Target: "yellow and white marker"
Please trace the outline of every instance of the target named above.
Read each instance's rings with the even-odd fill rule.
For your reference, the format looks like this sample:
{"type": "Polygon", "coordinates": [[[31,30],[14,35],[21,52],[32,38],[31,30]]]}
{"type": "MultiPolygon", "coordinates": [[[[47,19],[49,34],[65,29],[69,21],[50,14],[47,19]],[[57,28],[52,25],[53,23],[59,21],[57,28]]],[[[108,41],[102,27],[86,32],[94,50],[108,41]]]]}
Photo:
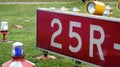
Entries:
{"type": "Polygon", "coordinates": [[[88,1],[85,6],[85,10],[88,14],[97,15],[103,15],[104,12],[106,7],[104,3],[103,2],[95,1],[88,1]]]}
{"type": "Polygon", "coordinates": [[[112,17],[112,11],[113,9],[108,5],[107,4],[105,11],[104,10],[103,16],[112,17]]]}

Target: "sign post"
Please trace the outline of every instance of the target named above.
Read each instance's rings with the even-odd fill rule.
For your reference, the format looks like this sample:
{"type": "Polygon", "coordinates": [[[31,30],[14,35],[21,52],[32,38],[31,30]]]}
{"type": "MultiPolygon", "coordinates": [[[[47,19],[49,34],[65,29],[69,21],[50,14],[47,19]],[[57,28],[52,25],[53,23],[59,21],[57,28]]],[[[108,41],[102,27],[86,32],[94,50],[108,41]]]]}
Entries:
{"type": "Polygon", "coordinates": [[[100,16],[89,15],[83,14],[78,14],[67,12],[63,12],[55,10],[54,11],[45,9],[37,9],[37,47],[41,49],[49,51],[63,55],[76,59],[79,61],[84,61],[98,66],[107,67],[119,67],[120,65],[120,26],[120,19],[115,18],[111,18],[100,16]]]}

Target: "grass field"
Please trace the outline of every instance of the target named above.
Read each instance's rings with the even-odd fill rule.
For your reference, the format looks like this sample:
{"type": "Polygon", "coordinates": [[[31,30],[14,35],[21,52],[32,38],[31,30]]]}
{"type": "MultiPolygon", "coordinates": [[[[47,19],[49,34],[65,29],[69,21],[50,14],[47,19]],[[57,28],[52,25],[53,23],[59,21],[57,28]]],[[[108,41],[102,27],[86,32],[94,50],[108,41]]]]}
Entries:
{"type": "MultiPolygon", "coordinates": [[[[57,60],[43,61],[36,60],[36,57],[42,55],[42,51],[36,48],[36,8],[43,7],[53,7],[53,6],[57,8],[61,8],[59,7],[64,6],[71,9],[74,7],[77,7],[81,9],[83,14],[85,12],[83,8],[85,3],[77,2],[72,2],[74,3],[64,4],[66,3],[62,4],[63,3],[57,4],[0,4],[0,22],[6,20],[4,21],[8,21],[9,25],[9,34],[7,36],[8,40],[17,41],[23,42],[24,44],[25,58],[32,62],[36,64],[35,67],[73,67],[74,61],[71,59],[64,57],[63,57],[59,55],[50,53],[51,54],[57,57],[58,58],[57,60]],[[12,27],[15,25],[21,25],[24,27],[21,29],[17,29],[12,27]],[[25,19],[30,20],[30,22],[26,22],[23,20],[27,20],[25,19]]],[[[5,62],[11,59],[12,47],[12,43],[14,42],[10,43],[6,43],[0,42],[0,65],[1,65],[5,62]]],[[[116,8],[115,3],[105,3],[111,5],[111,7],[112,7],[114,11],[113,12],[113,17],[115,17],[120,18],[120,14],[116,8]]],[[[93,66],[83,63],[79,66],[82,67],[93,67],[93,66]]],[[[1,40],[2,39],[2,35],[0,35],[1,40]]]]}
{"type": "Polygon", "coordinates": [[[68,2],[72,1],[72,2],[76,0],[0,0],[0,2],[57,2],[55,1],[64,2],[66,1],[67,2],[70,1],[68,2]]]}
{"type": "MultiPolygon", "coordinates": [[[[68,2],[79,1],[83,1],[81,0],[0,0],[0,2],[59,2],[57,1],[62,2],[66,2],[64,1],[68,2]]],[[[99,0],[97,1],[110,2],[117,2],[119,0],[99,0]]]]}

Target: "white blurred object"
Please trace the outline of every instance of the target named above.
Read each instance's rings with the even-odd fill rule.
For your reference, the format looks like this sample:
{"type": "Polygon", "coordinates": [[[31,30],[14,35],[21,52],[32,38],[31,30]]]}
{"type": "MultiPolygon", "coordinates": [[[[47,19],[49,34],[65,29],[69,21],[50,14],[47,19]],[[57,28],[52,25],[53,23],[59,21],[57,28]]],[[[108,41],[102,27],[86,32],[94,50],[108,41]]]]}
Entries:
{"type": "Polygon", "coordinates": [[[87,8],[89,13],[92,14],[93,14],[95,10],[95,6],[93,2],[90,2],[88,8],[87,8]]]}
{"type": "Polygon", "coordinates": [[[23,43],[21,42],[16,42],[14,43],[13,44],[13,48],[18,47],[23,47],[23,43]]]}
{"type": "Polygon", "coordinates": [[[111,13],[112,9],[109,5],[107,5],[103,14],[103,16],[105,16],[109,17],[113,14],[111,13]]]}
{"type": "Polygon", "coordinates": [[[82,11],[80,10],[76,7],[74,7],[73,10],[73,12],[78,13],[80,13],[82,11]]]}
{"type": "Polygon", "coordinates": [[[63,11],[67,11],[68,9],[66,7],[62,6],[60,10],[63,11]]]}
{"type": "Polygon", "coordinates": [[[22,63],[19,61],[15,61],[11,63],[9,67],[23,67],[22,63]]]}
{"type": "Polygon", "coordinates": [[[7,31],[8,29],[8,22],[6,21],[2,21],[1,24],[1,31],[7,31]]]}
{"type": "Polygon", "coordinates": [[[77,12],[79,9],[76,7],[74,7],[73,10],[73,12],[77,12]]]}

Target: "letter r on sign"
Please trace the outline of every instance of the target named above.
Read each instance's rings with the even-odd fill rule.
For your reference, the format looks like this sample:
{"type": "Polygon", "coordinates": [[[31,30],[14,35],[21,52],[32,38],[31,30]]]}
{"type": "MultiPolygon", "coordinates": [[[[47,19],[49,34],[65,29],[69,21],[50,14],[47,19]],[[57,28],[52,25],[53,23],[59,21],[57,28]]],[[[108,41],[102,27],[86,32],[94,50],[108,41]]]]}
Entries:
{"type": "Polygon", "coordinates": [[[90,45],[89,56],[92,57],[93,57],[93,45],[96,45],[98,49],[98,54],[99,52],[100,59],[104,61],[104,58],[102,50],[101,45],[104,41],[105,37],[104,31],[102,27],[95,25],[90,25],[90,45]],[[94,31],[96,31],[100,32],[101,37],[99,39],[95,39],[94,36],[94,31]]]}

